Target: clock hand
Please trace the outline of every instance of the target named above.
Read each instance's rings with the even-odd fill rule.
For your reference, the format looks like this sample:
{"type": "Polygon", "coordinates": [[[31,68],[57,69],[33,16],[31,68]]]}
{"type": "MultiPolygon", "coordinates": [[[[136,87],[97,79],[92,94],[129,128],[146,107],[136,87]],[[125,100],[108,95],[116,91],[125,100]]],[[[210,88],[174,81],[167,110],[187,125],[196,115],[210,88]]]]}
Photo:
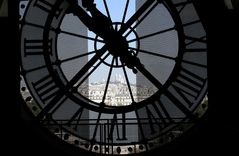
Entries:
{"type": "Polygon", "coordinates": [[[81,20],[84,25],[90,29],[91,29],[92,25],[93,25],[93,21],[91,16],[86,13],[82,7],[78,5],[78,1],[76,0],[68,0],[69,5],[70,3],[70,8],[71,12],[75,15],[81,20]]]}
{"type": "Polygon", "coordinates": [[[92,2],[94,2],[94,0],[82,0],[82,6],[86,8],[91,14],[92,18],[94,22],[94,24],[91,31],[95,32],[98,35],[103,38],[107,38],[109,31],[113,31],[112,23],[110,19],[102,13],[96,8],[96,4],[92,2]]]}
{"type": "Polygon", "coordinates": [[[76,16],[92,31],[102,38],[103,38],[105,42],[105,46],[111,54],[117,57],[120,57],[121,61],[129,68],[133,70],[134,73],[137,73],[137,70],[135,69],[136,65],[144,66],[140,63],[140,61],[135,55],[134,57],[132,52],[128,50],[128,44],[126,40],[122,35],[128,28],[128,26],[132,25],[148,8],[155,0],[148,0],[122,27],[117,33],[117,31],[113,29],[111,20],[103,14],[98,10],[93,2],[95,1],[93,0],[82,0],[82,6],[86,8],[91,14],[91,16],[90,16],[78,5],[77,1],[69,0],[69,2],[72,6],[73,11],[76,16]]]}
{"type": "MultiPolygon", "coordinates": [[[[138,70],[150,81],[153,85],[159,89],[162,89],[163,84],[150,73],[140,62],[141,61],[135,61],[135,64],[134,65],[137,69],[138,70]]],[[[136,59],[138,59],[137,57],[136,59]]]]}
{"type": "Polygon", "coordinates": [[[93,0],[82,0],[82,6],[86,8],[91,14],[91,16],[90,16],[75,2],[69,0],[69,1],[72,5],[74,13],[88,28],[99,36],[104,39],[105,45],[108,49],[109,53],[117,57],[120,57],[122,62],[125,63],[128,68],[134,69],[134,67],[132,63],[131,62],[132,55],[128,50],[128,44],[125,38],[120,33],[113,29],[111,20],[103,14],[98,10],[93,2],[95,1],[93,0]]]}
{"type": "Polygon", "coordinates": [[[96,5],[92,2],[94,2],[94,0],[82,0],[82,6],[85,8],[89,8],[94,6],[92,5],[96,5]]]}
{"type": "MultiPolygon", "coordinates": [[[[91,13],[92,17],[90,20],[90,16],[77,4],[73,5],[75,6],[79,9],[78,12],[75,12],[81,20],[87,20],[87,19],[92,22],[82,21],[82,22],[86,24],[86,25],[90,30],[94,32],[98,35],[103,38],[107,37],[107,34],[109,34],[109,31],[113,31],[112,24],[111,20],[106,16],[99,11],[94,3],[94,0],[82,0],[82,6],[84,7],[91,13]],[[85,13],[81,14],[79,13],[83,11],[85,13]],[[85,16],[86,17],[81,17],[81,16],[85,16]]],[[[132,24],[137,21],[139,17],[143,15],[148,8],[156,1],[154,0],[147,0],[137,11],[121,28],[119,31],[120,34],[123,34],[132,24]]]]}
{"type": "Polygon", "coordinates": [[[90,12],[91,16],[86,13],[84,9],[80,6],[79,6],[77,1],[72,0],[68,0],[69,4],[70,3],[73,14],[77,16],[89,29],[91,31],[92,31],[99,36],[104,39],[109,39],[111,35],[108,35],[113,31],[112,23],[110,19],[99,11],[96,7],[96,6],[93,2],[95,1],[93,0],[82,0],[82,6],[84,7],[90,12]]]}

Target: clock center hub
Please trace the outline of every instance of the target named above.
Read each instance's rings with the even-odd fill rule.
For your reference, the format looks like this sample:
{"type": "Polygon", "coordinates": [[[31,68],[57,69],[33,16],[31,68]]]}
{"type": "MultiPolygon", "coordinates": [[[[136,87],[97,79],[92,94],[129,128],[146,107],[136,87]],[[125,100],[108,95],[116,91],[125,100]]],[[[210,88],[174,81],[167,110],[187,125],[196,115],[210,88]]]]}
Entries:
{"type": "Polygon", "coordinates": [[[105,44],[106,46],[110,55],[109,57],[115,59],[114,63],[112,65],[112,59],[101,59],[102,62],[108,66],[112,66],[115,68],[119,68],[130,63],[126,63],[127,61],[130,62],[130,58],[135,57],[137,56],[140,48],[140,44],[138,35],[136,31],[132,28],[130,27],[123,35],[118,32],[123,24],[120,22],[115,22],[111,25],[113,25],[113,31],[107,32],[107,38],[104,38],[104,43],[98,42],[98,41],[100,37],[98,36],[95,37],[94,48],[95,51],[101,49],[105,44]]]}
{"type": "Polygon", "coordinates": [[[129,52],[128,51],[128,43],[125,37],[124,37],[118,32],[114,30],[115,31],[110,32],[109,37],[104,40],[108,49],[109,53],[115,57],[124,57],[125,53],[129,52]]]}

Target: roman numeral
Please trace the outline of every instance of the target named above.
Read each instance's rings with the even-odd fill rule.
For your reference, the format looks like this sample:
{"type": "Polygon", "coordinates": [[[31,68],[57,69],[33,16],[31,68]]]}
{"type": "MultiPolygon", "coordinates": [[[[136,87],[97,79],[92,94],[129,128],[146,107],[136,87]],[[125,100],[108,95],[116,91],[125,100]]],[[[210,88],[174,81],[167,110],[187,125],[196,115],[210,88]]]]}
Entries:
{"type": "Polygon", "coordinates": [[[137,120],[139,130],[140,134],[139,132],[140,136],[139,134],[140,140],[146,140],[145,135],[145,133],[143,129],[142,117],[141,119],[140,114],[137,109],[136,111],[135,109],[135,112],[137,120]]]}
{"type": "Polygon", "coordinates": [[[184,23],[183,26],[184,27],[196,24],[202,22],[199,20],[195,20],[187,23],[184,23]]]}
{"type": "MultiPolygon", "coordinates": [[[[193,120],[197,119],[196,118],[195,114],[194,116],[193,114],[188,108],[188,107],[183,104],[185,103],[182,103],[179,99],[179,97],[175,95],[175,94],[168,90],[165,90],[164,94],[172,103],[173,104],[184,114],[189,118],[193,120]]],[[[172,113],[174,113],[173,111],[172,113]]]]}
{"type": "Polygon", "coordinates": [[[114,114],[110,127],[110,129],[108,137],[109,140],[113,140],[113,134],[115,134],[114,131],[116,127],[117,140],[127,140],[126,135],[126,123],[125,114],[122,114],[122,118],[120,120],[117,118],[117,114],[114,114]],[[121,120],[123,122],[118,122],[121,120]]]}
{"type": "Polygon", "coordinates": [[[205,48],[192,48],[188,49],[185,49],[185,52],[207,52],[207,49],[205,48]]]}
{"type": "MultiPolygon", "coordinates": [[[[51,1],[47,0],[37,0],[36,2],[35,0],[34,6],[35,6],[48,13],[53,9],[54,5],[49,2],[51,1]]],[[[58,18],[62,11],[63,10],[58,8],[55,13],[55,17],[58,18]]]]}
{"type": "MultiPolygon", "coordinates": [[[[100,121],[102,113],[100,112],[99,111],[98,116],[96,123],[95,122],[94,126],[95,124],[94,131],[91,141],[92,139],[92,142],[95,142],[96,139],[95,139],[97,135],[98,128],[100,124],[100,121]]],[[[92,148],[94,146],[91,146],[91,150],[92,148]]]]}
{"type": "MultiPolygon", "coordinates": [[[[38,119],[41,120],[48,114],[52,114],[62,105],[68,101],[66,101],[68,98],[68,94],[72,89],[70,84],[67,85],[69,86],[61,86],[60,89],[50,74],[48,74],[49,75],[46,75],[35,82],[32,83],[33,88],[34,88],[36,93],[41,101],[43,102],[44,106],[37,116],[38,119]]],[[[58,75],[57,71],[52,71],[55,73],[50,73],[53,74],[57,77],[58,75]]]]}
{"type": "Polygon", "coordinates": [[[193,107],[194,102],[198,97],[200,93],[203,88],[207,78],[205,74],[205,69],[200,69],[203,71],[197,71],[199,70],[194,71],[187,69],[184,67],[183,67],[180,72],[178,76],[171,86],[172,87],[167,90],[165,90],[164,94],[179,110],[187,116],[192,119],[195,119],[195,117],[190,110],[189,110],[192,105],[193,107]]]}
{"type": "Polygon", "coordinates": [[[144,135],[149,135],[148,131],[152,132],[149,134],[154,134],[162,130],[166,127],[171,123],[174,123],[173,119],[170,116],[168,112],[164,106],[161,102],[162,101],[155,101],[154,103],[142,108],[138,111],[138,118],[136,119],[141,120],[137,123],[142,125],[138,126],[143,128],[142,129],[144,133],[144,135]]]}
{"type": "Polygon", "coordinates": [[[196,99],[200,92],[203,87],[204,83],[206,79],[184,68],[182,68],[182,69],[179,74],[179,75],[175,81],[172,85],[181,97],[186,101],[189,106],[191,106],[190,102],[186,96],[184,96],[185,94],[194,98],[195,99],[196,99]]]}
{"type": "Polygon", "coordinates": [[[206,41],[207,43],[206,38],[206,36],[205,35],[202,37],[196,38],[198,37],[185,36],[185,43],[186,47],[185,52],[205,52],[203,53],[207,52],[207,48],[206,41]]]}
{"type": "Polygon", "coordinates": [[[185,39],[189,41],[186,45],[188,45],[192,44],[196,42],[198,42],[206,44],[207,40],[206,42],[206,35],[199,38],[190,36],[185,36],[185,39]]]}
{"type": "Polygon", "coordinates": [[[51,76],[50,75],[46,75],[46,76],[37,81],[33,83],[32,84],[39,97],[44,104],[48,104],[46,103],[52,98],[58,93],[59,89],[55,83],[54,82],[51,76]]]}
{"type": "Polygon", "coordinates": [[[206,70],[207,66],[206,64],[203,64],[191,61],[187,60],[182,60],[183,63],[195,66],[203,68],[205,68],[206,70]]]}
{"type": "Polygon", "coordinates": [[[186,1],[173,4],[177,7],[178,12],[181,13],[183,9],[184,9],[186,5],[191,4],[192,4],[192,0],[188,0],[186,1]]]}
{"type": "Polygon", "coordinates": [[[174,122],[172,118],[167,110],[163,104],[159,99],[157,102],[156,100],[154,104],[152,104],[157,113],[161,119],[163,124],[166,126],[171,123],[175,123],[174,122]],[[161,108],[161,111],[158,109],[161,108]]]}
{"type": "Polygon", "coordinates": [[[38,113],[40,114],[37,114],[37,118],[40,120],[44,119],[45,121],[44,117],[45,117],[54,113],[60,106],[64,104],[67,99],[67,96],[63,93],[66,93],[62,90],[58,90],[60,91],[57,91],[53,93],[52,92],[52,96],[51,100],[50,100],[46,102],[45,103],[46,106],[41,110],[42,111],[38,113]]]}
{"type": "MultiPolygon", "coordinates": [[[[151,111],[149,107],[145,107],[148,121],[149,121],[149,126],[151,130],[151,134],[154,134],[156,132],[155,128],[156,124],[159,128],[162,128],[162,126],[160,122],[158,117],[155,117],[154,113],[153,112],[157,111],[155,110],[151,111]]],[[[157,107],[155,107],[158,111],[159,111],[157,107]]],[[[161,115],[161,113],[159,112],[160,114],[157,115],[161,115]]]]}
{"type": "MultiPolygon", "coordinates": [[[[44,53],[44,41],[42,40],[32,40],[24,39],[24,56],[35,55],[43,55],[44,53]]],[[[47,53],[52,54],[52,39],[50,39],[49,41],[48,39],[48,44],[46,45],[48,50],[47,53]]]]}
{"type": "Polygon", "coordinates": [[[85,108],[81,107],[73,114],[73,116],[68,120],[67,125],[74,125],[73,129],[74,128],[76,131],[79,124],[81,117],[83,113],[84,109],[85,108]]]}

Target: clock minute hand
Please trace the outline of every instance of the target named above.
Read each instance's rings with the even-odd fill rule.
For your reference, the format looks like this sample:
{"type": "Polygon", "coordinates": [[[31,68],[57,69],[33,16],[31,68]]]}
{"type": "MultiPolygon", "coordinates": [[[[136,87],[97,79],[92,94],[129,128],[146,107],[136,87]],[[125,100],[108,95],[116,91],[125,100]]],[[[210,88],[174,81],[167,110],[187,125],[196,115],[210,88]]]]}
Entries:
{"type": "Polygon", "coordinates": [[[99,36],[104,39],[107,38],[107,34],[109,34],[109,32],[113,30],[112,24],[111,20],[97,9],[95,4],[94,3],[93,4],[94,0],[82,0],[82,6],[85,8],[90,12],[91,16],[88,14],[86,12],[81,6],[79,6],[77,1],[72,0],[68,0],[69,4],[70,3],[73,14],[77,16],[82,22],[83,23],[88,27],[90,31],[92,31],[99,36]]]}

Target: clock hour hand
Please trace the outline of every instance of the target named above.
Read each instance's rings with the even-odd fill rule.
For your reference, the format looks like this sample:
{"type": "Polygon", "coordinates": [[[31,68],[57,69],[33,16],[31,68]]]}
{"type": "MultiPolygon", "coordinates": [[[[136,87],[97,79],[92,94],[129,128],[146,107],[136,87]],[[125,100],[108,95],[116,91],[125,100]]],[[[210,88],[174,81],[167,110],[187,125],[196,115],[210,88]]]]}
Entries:
{"type": "MultiPolygon", "coordinates": [[[[94,0],[82,0],[82,6],[88,10],[90,12],[91,16],[86,13],[82,7],[78,5],[77,1],[69,0],[69,1],[72,6],[73,12],[88,28],[99,36],[104,39],[105,45],[105,46],[109,52],[111,54],[116,57],[119,57],[122,63],[124,63],[128,68],[132,69],[134,73],[138,73],[136,69],[139,64],[141,65],[140,60],[135,56],[134,56],[133,52],[128,50],[128,44],[125,37],[122,36],[122,31],[123,29],[120,30],[121,32],[119,32],[113,29],[111,20],[99,11],[94,3],[94,0]]],[[[126,23],[130,24],[131,21],[135,20],[137,14],[137,17],[145,11],[147,6],[153,2],[151,2],[151,3],[144,4],[144,5],[143,9],[134,16],[126,23]]],[[[126,28],[124,31],[128,30],[126,28]]]]}
{"type": "Polygon", "coordinates": [[[88,8],[93,7],[94,4],[95,6],[94,1],[95,0],[82,0],[82,5],[84,8],[88,8]]]}

